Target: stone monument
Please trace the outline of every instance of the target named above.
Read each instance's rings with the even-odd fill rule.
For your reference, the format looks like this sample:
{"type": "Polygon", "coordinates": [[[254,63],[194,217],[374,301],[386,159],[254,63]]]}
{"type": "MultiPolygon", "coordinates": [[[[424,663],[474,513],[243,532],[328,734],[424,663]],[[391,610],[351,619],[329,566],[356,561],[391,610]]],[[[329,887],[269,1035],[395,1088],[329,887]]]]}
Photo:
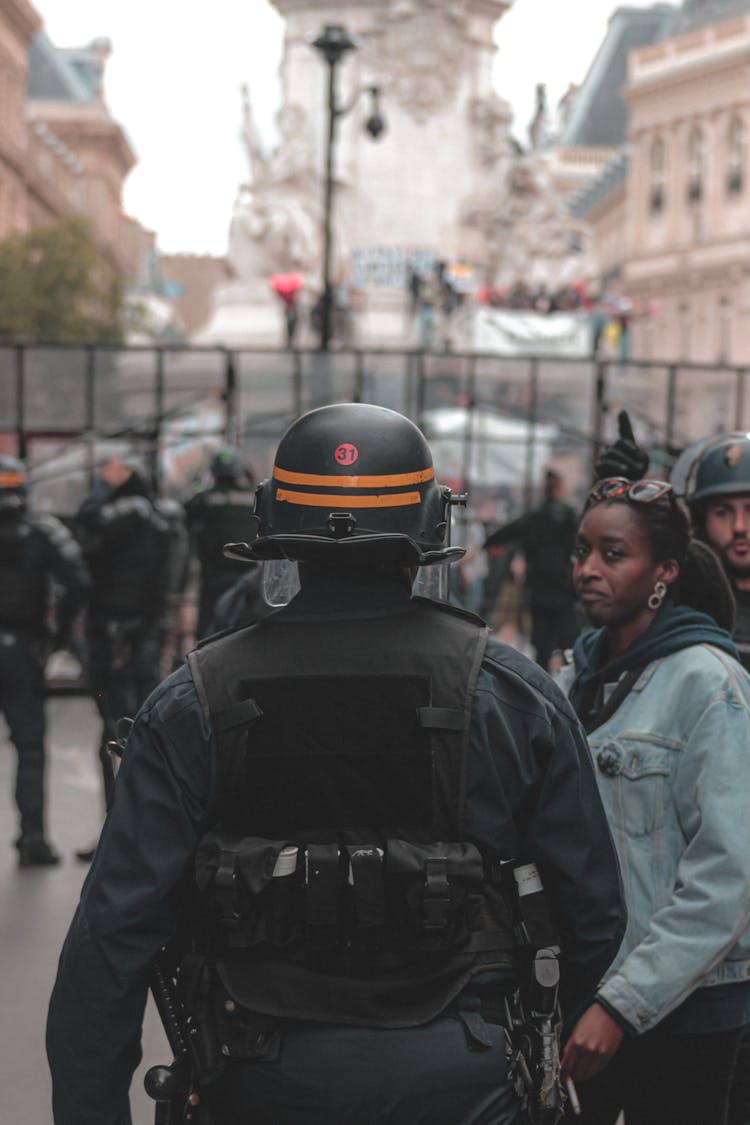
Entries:
{"type": "Polygon", "coordinates": [[[342,24],[358,45],[337,65],[338,101],[347,111],[339,120],[334,164],[333,277],[361,294],[356,343],[413,346],[413,327],[408,314],[408,281],[412,267],[427,269],[437,261],[468,263],[479,284],[527,281],[533,259],[535,281],[553,285],[571,242],[571,222],[555,191],[542,153],[520,153],[510,134],[512,111],[492,87],[493,27],[511,0],[358,0],[322,5],[311,0],[272,0],[285,20],[277,146],[267,156],[259,142],[248,91],[243,92],[243,135],[249,163],[249,179],[239,189],[230,226],[228,258],[236,279],[219,291],[214,316],[202,340],[237,345],[280,341],[280,311],[269,284],[271,274],[293,270],[303,274],[308,301],[321,291],[323,168],[327,120],[327,67],[311,44],[326,23],[342,24]],[[374,142],[362,128],[369,107],[364,90],[378,86],[387,130],[374,142]]]}

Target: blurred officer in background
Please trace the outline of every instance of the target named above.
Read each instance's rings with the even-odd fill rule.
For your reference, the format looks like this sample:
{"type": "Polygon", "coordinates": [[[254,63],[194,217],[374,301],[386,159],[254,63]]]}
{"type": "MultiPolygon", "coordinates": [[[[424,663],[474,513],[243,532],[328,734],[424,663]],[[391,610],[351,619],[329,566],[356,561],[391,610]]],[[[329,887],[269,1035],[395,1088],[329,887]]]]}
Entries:
{"type": "MultiPolygon", "coordinates": [[[[149,480],[138,462],[115,458],[106,465],[92,493],[83,502],[74,520],[93,579],[86,625],[88,680],[104,724],[99,752],[106,767],[106,742],[114,738],[117,719],[134,715],[161,678],[160,660],[163,621],[167,606],[170,578],[170,525],[154,504],[149,480]]],[[[90,860],[94,849],[86,846],[76,854],[82,861],[90,860]]]]}
{"type": "Polygon", "coordinates": [[[167,524],[168,543],[165,605],[161,633],[161,668],[166,675],[181,664],[186,649],[185,636],[187,631],[185,619],[185,590],[189,579],[190,561],[190,545],[184,506],[173,497],[160,497],[154,500],[154,508],[167,524]]]}
{"type": "Polygon", "coordinates": [[[18,755],[15,796],[20,816],[20,834],[16,842],[20,866],[57,864],[60,857],[45,838],[44,775],[45,762],[44,663],[50,652],[66,647],[74,617],[83,604],[90,580],[78,545],[62,523],[51,516],[27,513],[27,480],[24,462],[4,455],[0,459],[0,705],[18,755]],[[52,584],[56,597],[52,606],[52,584]]]}
{"type": "Polygon", "coordinates": [[[532,621],[531,642],[536,652],[535,661],[547,672],[553,652],[562,651],[571,646],[580,630],[571,581],[571,561],[578,518],[573,508],[564,502],[565,482],[557,472],[549,469],[545,475],[542,504],[486,536],[484,549],[503,544],[516,544],[523,549],[526,562],[526,584],[532,621]]]}
{"type": "Polygon", "coordinates": [[[235,448],[225,447],[215,452],[211,464],[213,485],[190,499],[185,506],[193,553],[197,556],[200,566],[199,604],[196,637],[200,639],[208,635],[217,600],[236,582],[242,571],[242,566],[222,553],[226,543],[246,537],[249,532],[249,516],[254,498],[253,480],[243,465],[241,455],[235,448]]]}
{"type": "MultiPolygon", "coordinates": [[[[515,995],[526,954],[536,949],[556,971],[559,951],[563,1010],[571,1020],[586,1004],[622,941],[624,916],[618,867],[581,728],[553,681],[520,654],[488,638],[483,621],[450,605],[411,594],[415,579],[438,578],[463,551],[446,545],[451,492],[435,480],[430,449],[417,426],[393,411],[361,403],[321,407],[295,422],[280,441],[272,476],[260,486],[248,544],[234,544],[235,558],[263,561],[269,582],[275,567],[298,572],[298,594],[262,621],[200,645],[143,707],[128,740],[101,841],[61,956],[46,1029],[56,1125],[128,1123],[128,1090],[136,1064],[150,967],[177,931],[191,950],[176,971],[190,1024],[190,1083],[177,1100],[197,1121],[228,1125],[360,1125],[517,1125],[530,1120],[522,1109],[519,1053],[527,1050],[526,1075],[557,1096],[554,1039],[517,1038],[506,1007],[515,995]]],[[[537,976],[534,1009],[553,1010],[556,987],[553,974],[537,976]]]]}

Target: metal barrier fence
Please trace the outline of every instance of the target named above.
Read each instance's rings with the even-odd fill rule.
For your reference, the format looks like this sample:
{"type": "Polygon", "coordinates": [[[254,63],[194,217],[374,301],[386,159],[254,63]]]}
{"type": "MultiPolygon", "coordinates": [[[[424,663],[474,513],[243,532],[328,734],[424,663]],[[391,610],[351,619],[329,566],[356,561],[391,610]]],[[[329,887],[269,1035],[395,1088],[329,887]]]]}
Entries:
{"type": "Polygon", "coordinates": [[[532,500],[543,464],[554,463],[575,492],[588,484],[595,450],[616,435],[616,412],[628,408],[639,439],[653,450],[652,464],[668,463],[672,451],[715,431],[750,427],[746,368],[533,355],[519,358],[471,352],[430,352],[387,349],[320,351],[127,346],[0,345],[0,448],[21,455],[29,462],[36,506],[64,515],[74,512],[100,464],[116,453],[140,453],[162,491],[179,495],[204,472],[210,451],[221,440],[239,444],[258,478],[269,473],[274,449],[289,421],[306,410],[333,401],[373,402],[401,411],[419,423],[430,438],[440,474],[482,498],[499,498],[510,512],[532,500]]]}

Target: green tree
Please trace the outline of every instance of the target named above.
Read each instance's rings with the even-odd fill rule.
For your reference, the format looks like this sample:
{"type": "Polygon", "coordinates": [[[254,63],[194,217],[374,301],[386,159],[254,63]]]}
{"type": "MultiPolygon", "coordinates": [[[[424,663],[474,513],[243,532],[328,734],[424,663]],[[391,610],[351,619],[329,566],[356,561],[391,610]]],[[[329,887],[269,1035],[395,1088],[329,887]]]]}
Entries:
{"type": "Polygon", "coordinates": [[[26,232],[14,232],[0,243],[0,339],[71,343],[120,342],[123,337],[124,309],[124,280],[115,275],[91,237],[86,221],[77,217],[64,219],[26,232]]]}

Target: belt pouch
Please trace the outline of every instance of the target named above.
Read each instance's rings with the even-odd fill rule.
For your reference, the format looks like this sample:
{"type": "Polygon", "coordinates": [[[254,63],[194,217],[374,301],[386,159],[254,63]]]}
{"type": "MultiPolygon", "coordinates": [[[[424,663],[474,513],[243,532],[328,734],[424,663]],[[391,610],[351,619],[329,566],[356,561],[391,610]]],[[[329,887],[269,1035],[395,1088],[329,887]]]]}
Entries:
{"type": "Polygon", "coordinates": [[[339,847],[335,844],[309,845],[306,850],[305,888],[307,935],[307,947],[312,956],[333,954],[338,950],[339,940],[340,905],[342,886],[339,847]]]}
{"type": "Polygon", "coordinates": [[[356,952],[367,958],[375,956],[380,949],[386,917],[386,908],[383,878],[383,850],[373,846],[351,845],[346,848],[349,859],[349,882],[353,889],[354,907],[354,935],[356,952]]]}

